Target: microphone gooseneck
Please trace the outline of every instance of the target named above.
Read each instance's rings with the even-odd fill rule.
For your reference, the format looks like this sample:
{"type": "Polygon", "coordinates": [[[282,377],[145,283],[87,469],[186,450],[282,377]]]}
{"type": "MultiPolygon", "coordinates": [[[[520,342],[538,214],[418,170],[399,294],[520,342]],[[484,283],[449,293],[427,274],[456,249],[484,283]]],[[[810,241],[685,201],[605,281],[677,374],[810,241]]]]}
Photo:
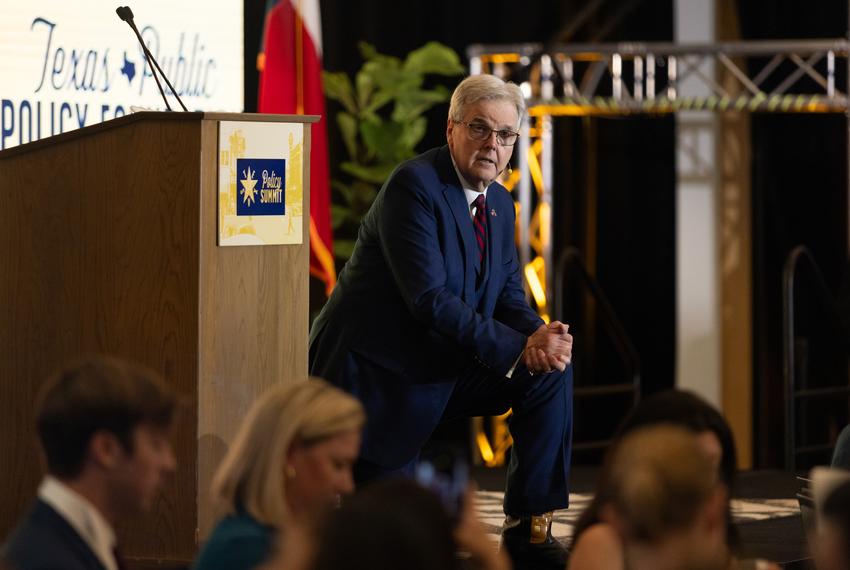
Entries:
{"type": "Polygon", "coordinates": [[[129,6],[123,6],[116,9],[116,14],[132,28],[142,48],[162,97],[168,110],[171,111],[172,109],[168,101],[157,74],[157,70],[184,111],[188,110],[165,74],[162,70],[145,43],[134,22],[134,16],[132,11],[129,6]]]}

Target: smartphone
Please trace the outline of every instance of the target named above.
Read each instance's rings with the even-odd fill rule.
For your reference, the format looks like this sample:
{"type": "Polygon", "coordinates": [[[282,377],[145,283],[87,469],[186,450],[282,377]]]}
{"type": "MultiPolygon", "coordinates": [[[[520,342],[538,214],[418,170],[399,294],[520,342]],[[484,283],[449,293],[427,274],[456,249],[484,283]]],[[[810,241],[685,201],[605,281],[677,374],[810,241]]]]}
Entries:
{"type": "Polygon", "coordinates": [[[449,447],[442,447],[437,449],[426,451],[417,464],[415,472],[415,477],[418,483],[434,492],[440,499],[450,519],[456,523],[460,517],[463,509],[463,501],[469,482],[469,467],[465,455],[459,448],[449,447]]]}

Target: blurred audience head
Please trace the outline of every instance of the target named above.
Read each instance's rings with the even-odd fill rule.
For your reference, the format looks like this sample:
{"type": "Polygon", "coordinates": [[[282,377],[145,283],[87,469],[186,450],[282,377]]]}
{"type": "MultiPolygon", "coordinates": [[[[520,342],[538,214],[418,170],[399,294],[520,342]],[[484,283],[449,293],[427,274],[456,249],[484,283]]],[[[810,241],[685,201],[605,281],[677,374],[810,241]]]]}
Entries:
{"type": "Polygon", "coordinates": [[[274,387],[263,395],[251,408],[213,480],[213,495],[220,509],[227,513],[246,512],[261,522],[281,529],[289,519],[315,515],[341,495],[353,491],[352,467],[359,453],[360,434],[366,415],[358,400],[324,381],[312,379],[292,385],[274,387]]]}
{"type": "Polygon", "coordinates": [[[720,481],[716,469],[693,433],[672,425],[659,425],[637,429],[627,434],[618,442],[607,460],[600,494],[606,498],[600,514],[603,521],[613,526],[623,541],[627,568],[723,568],[728,562],[728,550],[726,546],[726,516],[728,497],[725,485],[720,481]]]}
{"type": "Polygon", "coordinates": [[[690,392],[678,390],[668,390],[653,395],[643,400],[624,422],[619,431],[620,437],[636,429],[647,425],[674,424],[697,434],[700,444],[715,464],[724,483],[731,489],[734,482],[737,465],[736,448],[730,427],[718,410],[704,400],[690,392]]]}
{"type": "Polygon", "coordinates": [[[176,409],[176,399],[173,393],[157,374],[145,367],[109,356],[92,355],[82,357],[70,363],[50,378],[41,389],[37,406],[37,429],[49,473],[62,481],[92,490],[108,504],[99,504],[107,516],[148,511],[166,475],[176,467],[169,436],[169,432],[176,409]]]}
{"type": "MultiPolygon", "coordinates": [[[[730,427],[721,414],[707,402],[692,393],[678,390],[667,390],[653,395],[641,401],[619,428],[615,441],[619,441],[632,432],[649,426],[664,425],[672,425],[688,431],[695,435],[700,446],[708,456],[713,467],[714,472],[718,474],[730,494],[733,488],[737,465],[736,448],[730,427]]],[[[576,524],[573,544],[588,528],[599,522],[599,512],[605,501],[605,497],[597,493],[590,505],[582,514],[576,524]]],[[[727,507],[727,545],[736,550],[739,544],[738,534],[731,522],[731,515],[727,507]]],[[[604,469],[600,477],[607,477],[604,469]]]]}
{"type": "Polygon", "coordinates": [[[342,567],[351,570],[370,570],[388,568],[404,568],[408,570],[451,570],[459,567],[455,555],[456,545],[452,532],[452,525],[443,505],[436,495],[412,481],[400,478],[386,480],[370,485],[344,501],[341,508],[330,513],[320,526],[316,538],[316,550],[313,570],[335,570],[342,567]]]}
{"type": "Polygon", "coordinates": [[[836,487],[826,498],[821,509],[821,514],[815,536],[810,539],[815,566],[820,570],[850,570],[850,481],[836,487]]]}

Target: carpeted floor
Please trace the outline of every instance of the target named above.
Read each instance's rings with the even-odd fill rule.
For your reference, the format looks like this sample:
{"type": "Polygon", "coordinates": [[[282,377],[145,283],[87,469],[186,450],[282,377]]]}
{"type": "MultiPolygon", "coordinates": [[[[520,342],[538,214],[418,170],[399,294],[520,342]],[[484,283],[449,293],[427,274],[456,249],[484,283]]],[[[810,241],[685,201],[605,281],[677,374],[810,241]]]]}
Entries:
{"type": "MultiPolygon", "coordinates": [[[[796,499],[734,499],[731,506],[734,523],[739,525],[749,523],[789,517],[799,517],[800,511],[796,499]]],[[[552,533],[554,537],[567,544],[572,536],[573,526],[592,498],[592,494],[570,494],[570,509],[555,511],[553,518],[552,533]]],[[[498,491],[479,491],[477,495],[479,517],[497,541],[504,517],[502,506],[503,493],[498,491]]]]}
{"type": "MultiPolygon", "coordinates": [[[[780,471],[754,471],[739,474],[732,506],[733,518],[741,540],[741,555],[746,558],[762,558],[780,563],[787,568],[801,567],[801,561],[808,557],[806,545],[796,493],[799,485],[793,474],[780,471]]],[[[572,536],[573,525],[591,499],[598,469],[591,467],[574,467],[571,474],[570,509],[555,512],[553,523],[553,535],[567,544],[572,536]]],[[[481,490],[478,494],[478,510],[480,518],[496,542],[504,518],[502,503],[504,480],[504,469],[475,468],[473,476],[481,490]]]]}

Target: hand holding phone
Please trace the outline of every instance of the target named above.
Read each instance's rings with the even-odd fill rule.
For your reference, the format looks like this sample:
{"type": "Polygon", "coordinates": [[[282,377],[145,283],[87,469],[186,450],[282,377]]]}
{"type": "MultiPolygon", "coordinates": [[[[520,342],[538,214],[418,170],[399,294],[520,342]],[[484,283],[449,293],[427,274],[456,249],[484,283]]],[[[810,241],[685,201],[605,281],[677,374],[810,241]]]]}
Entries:
{"type": "Polygon", "coordinates": [[[428,453],[420,459],[415,471],[415,477],[418,483],[434,492],[440,499],[449,517],[456,524],[463,510],[464,498],[469,482],[469,470],[467,462],[463,453],[451,447],[438,449],[428,453]]]}

